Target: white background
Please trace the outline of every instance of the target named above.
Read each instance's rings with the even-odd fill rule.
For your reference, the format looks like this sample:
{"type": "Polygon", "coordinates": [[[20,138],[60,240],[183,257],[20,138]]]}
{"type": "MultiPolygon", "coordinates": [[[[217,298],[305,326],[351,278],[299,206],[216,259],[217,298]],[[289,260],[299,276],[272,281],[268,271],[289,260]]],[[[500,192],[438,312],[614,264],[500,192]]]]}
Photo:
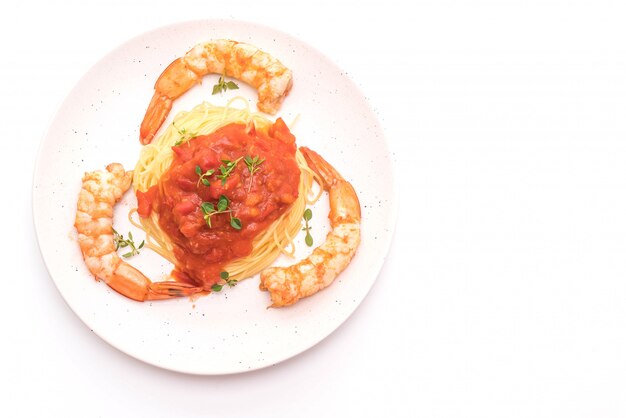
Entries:
{"type": "Polygon", "coordinates": [[[187,416],[252,417],[289,416],[563,417],[617,417],[626,415],[626,9],[621,1],[451,1],[403,2],[213,2],[193,1],[69,1],[59,5],[41,1],[9,2],[0,12],[0,94],[2,206],[4,286],[1,302],[0,415],[10,417],[44,416],[65,417],[187,416]],[[38,251],[31,215],[31,180],[37,148],[62,99],[87,69],[126,39],[171,22],[220,17],[263,23],[301,38],[333,59],[359,85],[378,114],[396,159],[401,198],[397,229],[390,255],[372,291],[352,317],[328,339],[296,358],[261,371],[225,377],[194,377],[161,370],[124,355],[98,338],[67,307],[48,276],[38,251]]]}

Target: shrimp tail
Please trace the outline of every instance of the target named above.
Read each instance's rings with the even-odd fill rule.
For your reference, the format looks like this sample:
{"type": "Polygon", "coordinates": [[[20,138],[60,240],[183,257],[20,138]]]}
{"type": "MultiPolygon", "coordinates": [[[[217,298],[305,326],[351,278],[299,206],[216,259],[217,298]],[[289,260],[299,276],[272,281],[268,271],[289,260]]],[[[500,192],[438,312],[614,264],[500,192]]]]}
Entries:
{"type": "Polygon", "coordinates": [[[120,260],[121,261],[111,276],[103,278],[108,285],[117,292],[131,299],[138,301],[166,299],[189,296],[203,291],[202,287],[197,287],[189,284],[174,282],[152,282],[144,275],[140,271],[129,264],[120,260]]]}
{"type": "Polygon", "coordinates": [[[163,72],[157,80],[155,84],[155,92],[148,107],[140,128],[140,140],[143,145],[150,143],[158,130],[167,117],[172,107],[173,101],[182,95],[197,83],[202,80],[188,65],[182,58],[178,58],[171,63],[163,72]]]}
{"type": "Polygon", "coordinates": [[[167,117],[172,107],[173,100],[165,95],[159,93],[159,91],[155,91],[147,110],[146,114],[141,124],[140,131],[140,140],[143,145],[150,143],[158,130],[167,117]]]}
{"type": "Polygon", "coordinates": [[[321,185],[324,190],[329,191],[330,209],[329,218],[333,227],[344,222],[360,222],[361,216],[360,204],[356,192],[351,184],[343,178],[337,170],[316,152],[306,147],[299,147],[309,167],[320,177],[321,185]]]}
{"type": "Polygon", "coordinates": [[[340,173],[325,160],[316,152],[307,147],[302,146],[300,149],[310,169],[320,176],[322,183],[321,185],[323,189],[327,190],[339,180],[344,180],[340,173]]]}
{"type": "Polygon", "coordinates": [[[151,281],[145,277],[139,270],[124,262],[121,261],[111,276],[102,276],[107,285],[119,293],[134,300],[141,301],[145,300],[146,291],[151,281]]]}
{"type": "Polygon", "coordinates": [[[149,285],[149,292],[146,299],[155,300],[191,296],[205,290],[201,287],[197,287],[189,284],[174,282],[154,282],[149,285]]]}

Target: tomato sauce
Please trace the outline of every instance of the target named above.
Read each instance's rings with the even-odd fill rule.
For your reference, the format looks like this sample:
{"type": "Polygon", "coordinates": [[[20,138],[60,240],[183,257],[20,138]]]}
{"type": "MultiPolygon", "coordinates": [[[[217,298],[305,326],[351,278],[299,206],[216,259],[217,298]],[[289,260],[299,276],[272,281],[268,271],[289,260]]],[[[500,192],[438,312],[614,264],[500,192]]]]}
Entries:
{"type": "Polygon", "coordinates": [[[296,147],[295,138],[280,117],[267,133],[241,124],[230,124],[208,135],[196,137],[180,145],[173,147],[174,159],[169,169],[161,176],[160,186],[154,186],[145,192],[137,192],[139,215],[145,217],[153,210],[157,211],[161,228],[167,233],[174,245],[174,254],[178,262],[174,275],[179,280],[203,287],[207,290],[220,279],[219,275],[225,265],[231,260],[249,255],[252,251],[252,240],[288,209],[298,196],[300,173],[295,157],[296,147]],[[258,158],[255,172],[251,173],[247,160],[258,158]],[[224,179],[218,178],[228,166],[228,162],[236,162],[224,179]],[[217,213],[206,209],[211,208],[217,211],[221,200],[221,210],[217,213]]]}

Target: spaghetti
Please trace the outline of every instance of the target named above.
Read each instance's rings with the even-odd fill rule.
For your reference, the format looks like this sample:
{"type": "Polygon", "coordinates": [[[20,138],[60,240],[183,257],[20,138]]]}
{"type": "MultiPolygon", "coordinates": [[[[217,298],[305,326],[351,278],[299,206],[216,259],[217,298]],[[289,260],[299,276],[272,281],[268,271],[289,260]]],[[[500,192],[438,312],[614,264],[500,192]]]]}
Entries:
{"type": "MultiPolygon", "coordinates": [[[[172,147],[179,146],[193,138],[210,134],[233,123],[248,126],[252,124],[257,131],[268,132],[273,123],[258,113],[251,112],[245,99],[241,98],[234,98],[224,107],[215,106],[205,102],[188,111],[177,114],[173,122],[157,140],[143,147],[133,175],[133,186],[136,192],[146,192],[154,186],[158,187],[159,193],[163,193],[162,175],[170,168],[175,157],[172,147]],[[246,104],[243,108],[232,106],[236,101],[246,104]]],[[[283,213],[253,239],[251,254],[228,261],[223,269],[229,273],[229,278],[239,281],[257,274],[271,264],[282,253],[292,257],[295,249],[293,239],[302,227],[302,215],[307,205],[315,202],[322,193],[321,189],[313,196],[313,180],[317,177],[310,169],[300,151],[296,149],[295,160],[300,171],[299,183],[297,187],[297,197],[283,213]]],[[[174,244],[160,224],[160,214],[153,210],[145,217],[139,217],[139,222],[133,218],[136,209],[129,212],[130,221],[136,226],[146,232],[146,245],[175,265],[178,270],[185,271],[179,260],[175,255],[174,244]]]]}

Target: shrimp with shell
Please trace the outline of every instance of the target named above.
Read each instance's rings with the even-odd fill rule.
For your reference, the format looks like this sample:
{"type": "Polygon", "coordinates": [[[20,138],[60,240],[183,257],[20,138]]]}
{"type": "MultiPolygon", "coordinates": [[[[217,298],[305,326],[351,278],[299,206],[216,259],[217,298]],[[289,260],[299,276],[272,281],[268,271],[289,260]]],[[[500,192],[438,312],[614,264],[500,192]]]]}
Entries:
{"type": "Polygon", "coordinates": [[[329,217],[332,229],[328,234],[324,243],[314,249],[310,256],[289,267],[271,267],[264,270],[261,274],[260,289],[269,291],[272,302],[271,307],[281,307],[294,304],[300,299],[314,294],[330,285],[341,272],[347,267],[354,255],[360,242],[360,227],[361,213],[359,200],[353,186],[341,176],[337,170],[333,167],[317,153],[305,147],[299,147],[309,166],[320,178],[322,188],[328,192],[330,205],[329,217]]]}
{"type": "Polygon", "coordinates": [[[82,180],[82,186],[78,200],[75,227],[78,233],[78,242],[87,267],[97,280],[102,280],[109,286],[119,293],[129,298],[139,301],[165,299],[186,296],[190,296],[203,290],[202,288],[172,281],[158,282],[152,282],[138,270],[119,257],[115,249],[113,230],[113,208],[130,186],[132,179],[132,171],[125,171],[121,164],[114,163],[107,166],[106,170],[102,170],[86,173],[82,180]]]}
{"type": "Polygon", "coordinates": [[[235,78],[249,84],[258,90],[258,110],[275,115],[292,86],[292,72],[278,60],[269,54],[250,44],[224,39],[220,39],[197,44],[182,57],[175,60],[164,70],[155,83],[155,91],[140,127],[140,140],[142,144],[150,143],[172,108],[173,101],[182,95],[201,80],[203,76],[213,73],[235,78]]]}

